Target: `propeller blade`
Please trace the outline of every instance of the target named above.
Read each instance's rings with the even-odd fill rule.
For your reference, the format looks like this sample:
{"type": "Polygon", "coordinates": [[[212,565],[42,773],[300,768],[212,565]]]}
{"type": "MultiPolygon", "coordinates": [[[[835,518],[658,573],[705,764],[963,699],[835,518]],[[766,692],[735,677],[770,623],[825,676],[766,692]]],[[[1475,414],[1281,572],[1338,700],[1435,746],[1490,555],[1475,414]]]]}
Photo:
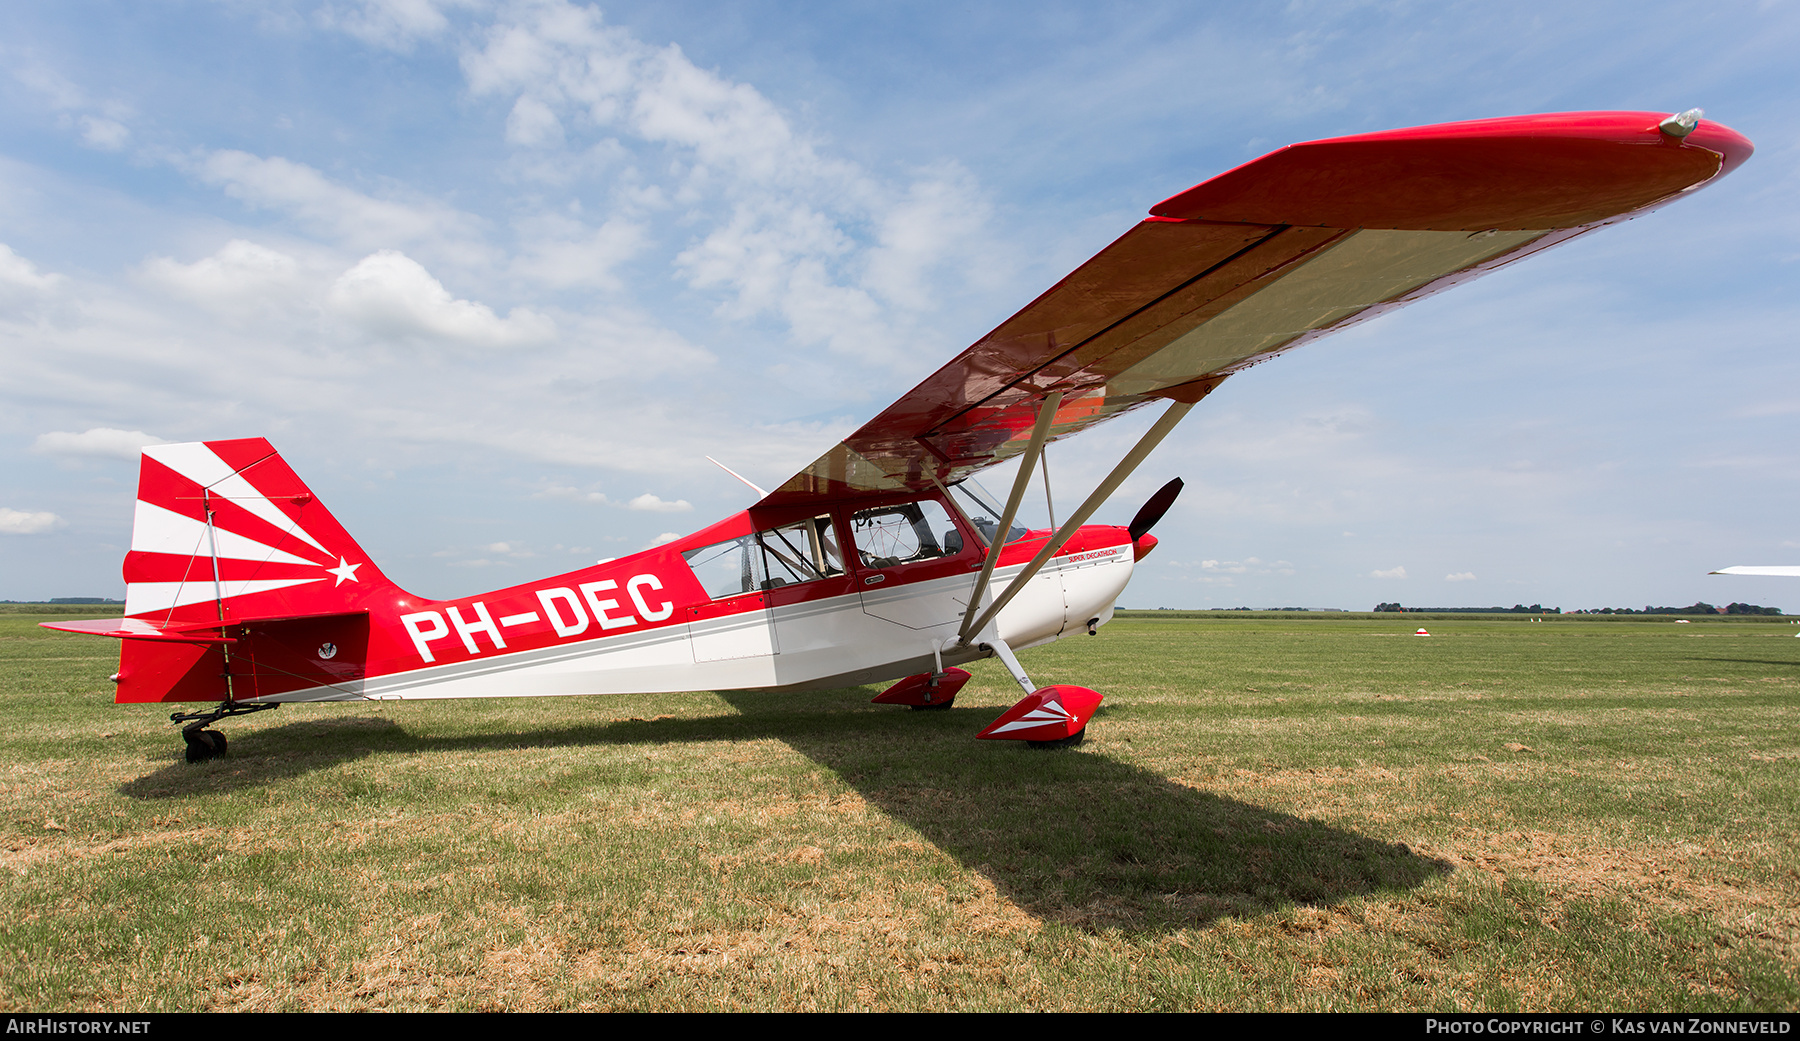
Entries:
{"type": "Polygon", "coordinates": [[[1134,542],[1150,530],[1164,515],[1173,504],[1183,488],[1183,482],[1179,477],[1167,483],[1152,496],[1138,512],[1128,527],[1129,534],[1134,542]]]}

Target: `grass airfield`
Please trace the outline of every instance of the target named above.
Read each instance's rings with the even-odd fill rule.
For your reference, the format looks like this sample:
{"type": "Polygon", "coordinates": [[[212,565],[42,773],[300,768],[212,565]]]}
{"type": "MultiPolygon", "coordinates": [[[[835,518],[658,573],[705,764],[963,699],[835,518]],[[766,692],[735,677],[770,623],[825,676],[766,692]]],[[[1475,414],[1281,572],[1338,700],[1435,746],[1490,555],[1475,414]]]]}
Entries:
{"type": "Polygon", "coordinates": [[[952,710],[926,714],[867,704],[876,687],[784,696],[754,692],[290,707],[224,724],[230,757],[188,766],[165,708],[112,705],[113,643],[36,629],[44,614],[0,614],[4,867],[0,1002],[8,1010],[690,1009],[1099,1010],[1795,1010],[1800,993],[1800,630],[1789,619],[1527,618],[1144,612],[1022,657],[1036,683],[1079,682],[1108,695],[1081,748],[1047,753],[971,736],[1020,695],[997,663],[981,662],[952,710]]]}

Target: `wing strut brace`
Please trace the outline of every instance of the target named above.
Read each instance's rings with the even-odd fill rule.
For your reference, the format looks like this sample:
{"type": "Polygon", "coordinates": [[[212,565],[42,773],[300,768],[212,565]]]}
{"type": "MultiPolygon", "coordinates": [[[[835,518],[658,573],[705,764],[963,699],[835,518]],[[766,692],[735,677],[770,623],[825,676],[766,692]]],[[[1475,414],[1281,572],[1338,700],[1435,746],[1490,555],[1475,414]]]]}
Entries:
{"type": "Polygon", "coordinates": [[[1060,405],[1063,393],[1059,391],[1047,395],[1040,407],[1029,442],[1020,461],[1014,483],[982,569],[975,584],[956,643],[966,646],[971,635],[980,631],[980,627],[972,624],[1003,548],[1034,468],[1046,442],[1051,424],[1060,405]]]}
{"type": "MultiPolygon", "coordinates": [[[[1175,401],[1113,470],[1064,523],[1024,569],[979,617],[973,620],[967,614],[958,636],[958,644],[966,644],[971,635],[981,632],[1010,600],[1041,570],[1044,565],[1077,531],[1193,407],[1194,403],[1175,401]]],[[[1007,530],[1035,458],[1021,461],[1020,474],[1007,507],[1007,513],[971,600],[970,613],[979,605],[979,598],[996,561],[1007,530]]],[[[1061,396],[1051,395],[1042,407],[1028,453],[1041,452],[1043,438],[1061,396]]]]}

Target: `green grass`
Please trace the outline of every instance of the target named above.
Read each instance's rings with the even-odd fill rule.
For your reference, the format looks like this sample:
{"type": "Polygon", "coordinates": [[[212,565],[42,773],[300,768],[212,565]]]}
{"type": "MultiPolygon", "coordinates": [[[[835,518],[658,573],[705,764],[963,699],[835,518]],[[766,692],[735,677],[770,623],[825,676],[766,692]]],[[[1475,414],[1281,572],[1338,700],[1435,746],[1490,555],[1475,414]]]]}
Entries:
{"type": "Polygon", "coordinates": [[[1108,695],[1081,749],[1048,753],[970,738],[1018,694],[1002,671],[982,662],[952,711],[921,714],[867,704],[874,690],[288,707],[228,724],[230,757],[188,766],[163,708],[111,705],[112,643],[37,630],[31,613],[0,616],[0,778],[6,887],[0,929],[0,1004],[9,1010],[106,1009],[1792,1009],[1800,1004],[1800,730],[1800,643],[1782,620],[1433,618],[1430,639],[1410,637],[1416,617],[1144,614],[1023,657],[1037,683],[1080,682],[1108,695]]]}

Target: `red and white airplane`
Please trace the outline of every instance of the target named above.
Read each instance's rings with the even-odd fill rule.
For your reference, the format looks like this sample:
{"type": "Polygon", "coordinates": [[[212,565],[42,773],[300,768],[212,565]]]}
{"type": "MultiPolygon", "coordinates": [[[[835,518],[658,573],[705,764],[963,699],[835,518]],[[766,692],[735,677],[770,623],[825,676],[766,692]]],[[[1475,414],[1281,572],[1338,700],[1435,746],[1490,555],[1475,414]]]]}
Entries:
{"type": "Polygon", "coordinates": [[[1283,148],[1156,204],[1150,216],[750,509],[665,546],[554,577],[451,601],[421,600],[389,581],[264,439],[162,445],[143,449],[124,618],[49,624],[49,628],[121,638],[117,702],[216,702],[209,710],[177,714],[193,761],[225,751],[215,720],[291,702],[840,687],[900,678],[876,702],[947,708],[969,675],[956,664],[999,657],[1027,695],[976,736],[1048,743],[1078,742],[1102,695],[1077,685],[1033,686],[1014,652],[1104,625],[1180,484],[1166,485],[1127,528],[1086,522],[1179,420],[1233,372],[1608,224],[1658,208],[1730,171],[1753,153],[1746,137],[1690,112],[1588,112],[1482,120],[1315,141],[1283,148]],[[1020,500],[1045,443],[1152,404],[1166,410],[1098,488],[1054,531],[1014,527],[1020,500]],[[1014,457],[1019,473],[1004,504],[986,500],[966,479],[1014,457]]]}

